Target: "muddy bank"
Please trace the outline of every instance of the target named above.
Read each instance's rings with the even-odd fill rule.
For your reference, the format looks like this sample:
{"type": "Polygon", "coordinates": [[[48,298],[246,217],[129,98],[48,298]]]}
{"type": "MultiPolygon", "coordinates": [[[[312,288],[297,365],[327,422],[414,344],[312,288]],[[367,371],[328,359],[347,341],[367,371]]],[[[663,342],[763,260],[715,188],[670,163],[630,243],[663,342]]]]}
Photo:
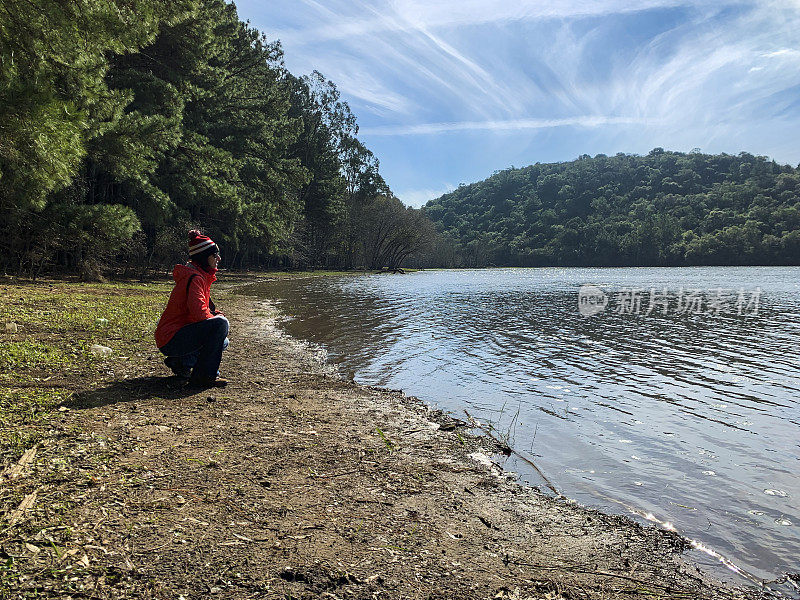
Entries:
{"type": "Polygon", "coordinates": [[[579,507],[520,486],[485,460],[494,450],[487,439],[472,436],[464,425],[395,392],[366,388],[321,373],[313,358],[270,326],[269,307],[239,296],[226,299],[224,309],[232,324],[231,346],[225,356],[224,373],[233,381],[227,389],[195,393],[167,374],[155,350],[144,356],[137,373],[73,395],[54,422],[49,436],[3,476],[4,527],[0,559],[13,561],[2,582],[10,597],[138,598],[635,598],[758,598],[759,592],[715,584],[679,556],[685,545],[680,536],[579,507]]]}

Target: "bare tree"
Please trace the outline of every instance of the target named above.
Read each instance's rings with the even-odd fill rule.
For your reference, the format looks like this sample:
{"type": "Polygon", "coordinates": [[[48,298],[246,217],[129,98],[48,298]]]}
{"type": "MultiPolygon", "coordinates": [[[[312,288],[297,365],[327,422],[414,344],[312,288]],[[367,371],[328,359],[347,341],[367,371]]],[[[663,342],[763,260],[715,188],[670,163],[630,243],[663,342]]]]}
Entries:
{"type": "Polygon", "coordinates": [[[380,196],[368,207],[364,220],[364,243],[366,264],[372,269],[381,269],[385,267],[391,270],[397,270],[407,257],[429,245],[435,237],[435,231],[431,223],[420,210],[404,206],[400,200],[392,196],[380,196]]]}

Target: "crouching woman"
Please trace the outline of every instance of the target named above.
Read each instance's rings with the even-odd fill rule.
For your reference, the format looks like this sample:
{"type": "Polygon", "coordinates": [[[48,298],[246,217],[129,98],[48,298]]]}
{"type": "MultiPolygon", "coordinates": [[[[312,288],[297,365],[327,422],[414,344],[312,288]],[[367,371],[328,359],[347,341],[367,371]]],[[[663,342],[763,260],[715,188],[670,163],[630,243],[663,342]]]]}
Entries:
{"type": "Polygon", "coordinates": [[[216,310],[210,296],[210,285],[215,281],[220,259],[219,249],[212,239],[193,229],[189,234],[189,262],[184,265],[176,265],[173,271],[175,285],[155,332],[156,345],[166,357],[165,364],[177,375],[188,379],[193,387],[224,387],[228,382],[218,375],[223,351],[228,345],[229,323],[223,314],[216,310]]]}

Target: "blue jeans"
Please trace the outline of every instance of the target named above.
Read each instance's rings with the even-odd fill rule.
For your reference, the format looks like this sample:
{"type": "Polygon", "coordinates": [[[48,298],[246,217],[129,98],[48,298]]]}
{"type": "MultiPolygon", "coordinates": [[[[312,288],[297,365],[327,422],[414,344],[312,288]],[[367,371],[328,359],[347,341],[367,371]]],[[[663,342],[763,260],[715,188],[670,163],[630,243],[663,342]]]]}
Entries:
{"type": "Polygon", "coordinates": [[[169,342],[160,348],[161,352],[168,357],[176,357],[180,359],[184,367],[192,369],[192,379],[216,379],[223,352],[228,346],[229,321],[223,316],[217,316],[212,318],[189,324],[178,330],[169,342]]]}

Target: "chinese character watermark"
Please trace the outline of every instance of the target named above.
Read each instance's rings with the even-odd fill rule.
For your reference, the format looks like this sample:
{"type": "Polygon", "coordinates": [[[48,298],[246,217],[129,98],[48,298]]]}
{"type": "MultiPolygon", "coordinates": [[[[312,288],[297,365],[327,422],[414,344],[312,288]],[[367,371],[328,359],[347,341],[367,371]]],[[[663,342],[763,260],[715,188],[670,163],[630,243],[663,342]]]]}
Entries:
{"type": "Polygon", "coordinates": [[[672,292],[665,287],[648,289],[644,288],[622,287],[608,293],[598,286],[590,284],[580,286],[578,293],[578,308],[581,315],[587,317],[598,315],[607,311],[622,315],[668,315],[666,314],[720,316],[724,314],[735,314],[739,316],[752,317],[758,316],[762,291],[760,287],[748,290],[742,287],[737,290],[721,287],[706,289],[680,287],[677,291],[672,292]]]}

